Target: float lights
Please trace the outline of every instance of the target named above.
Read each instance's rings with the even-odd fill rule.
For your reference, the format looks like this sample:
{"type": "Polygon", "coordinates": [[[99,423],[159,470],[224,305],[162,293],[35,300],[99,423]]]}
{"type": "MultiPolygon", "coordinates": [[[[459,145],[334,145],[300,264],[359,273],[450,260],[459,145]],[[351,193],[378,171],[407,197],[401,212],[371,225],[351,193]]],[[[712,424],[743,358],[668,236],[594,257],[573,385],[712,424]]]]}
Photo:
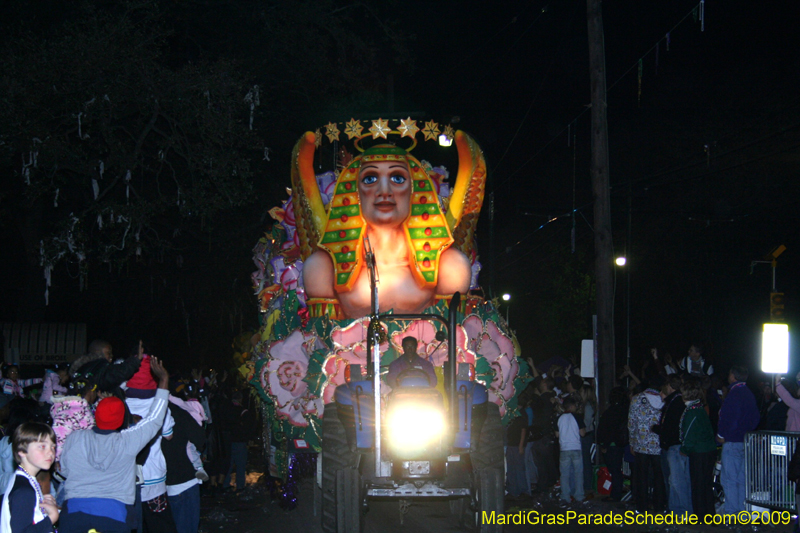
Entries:
{"type": "Polygon", "coordinates": [[[615,261],[616,265],[621,267],[626,265],[626,257],[622,256],[620,256],[615,259],[615,261]]]}
{"type": "Polygon", "coordinates": [[[452,137],[449,136],[443,133],[439,135],[438,140],[440,146],[445,147],[449,147],[452,145],[453,141],[452,137]]]}
{"type": "Polygon", "coordinates": [[[511,295],[507,293],[505,293],[502,295],[502,299],[505,301],[509,301],[511,297],[511,295]]]}
{"type": "Polygon", "coordinates": [[[788,372],[789,352],[789,333],[787,324],[771,323],[765,323],[763,326],[762,341],[762,347],[761,370],[766,373],[780,374],[784,374],[788,372]]]}

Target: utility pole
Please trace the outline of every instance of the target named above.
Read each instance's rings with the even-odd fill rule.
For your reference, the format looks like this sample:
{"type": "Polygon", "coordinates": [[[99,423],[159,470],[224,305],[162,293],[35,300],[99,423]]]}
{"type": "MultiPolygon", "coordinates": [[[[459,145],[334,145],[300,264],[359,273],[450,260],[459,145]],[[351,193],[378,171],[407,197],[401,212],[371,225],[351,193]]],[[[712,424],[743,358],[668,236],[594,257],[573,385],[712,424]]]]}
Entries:
{"type": "Polygon", "coordinates": [[[606,86],[604,39],[601,5],[601,0],[587,0],[587,13],[592,116],[591,127],[592,152],[591,159],[591,174],[594,202],[595,265],[597,312],[597,331],[598,385],[600,397],[601,412],[605,407],[616,375],[613,312],[613,246],[611,226],[606,86]]]}

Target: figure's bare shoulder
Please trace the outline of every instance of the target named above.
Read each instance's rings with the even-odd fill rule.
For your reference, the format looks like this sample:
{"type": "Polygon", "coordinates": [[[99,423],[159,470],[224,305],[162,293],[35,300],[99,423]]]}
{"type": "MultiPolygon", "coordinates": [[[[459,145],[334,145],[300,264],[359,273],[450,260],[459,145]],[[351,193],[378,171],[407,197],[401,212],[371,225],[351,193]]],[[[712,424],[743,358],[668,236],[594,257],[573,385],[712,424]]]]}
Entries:
{"type": "Polygon", "coordinates": [[[307,295],[312,298],[331,298],[335,297],[334,284],[334,267],[333,262],[329,254],[323,250],[317,250],[310,255],[303,264],[303,278],[304,288],[307,295]]]}
{"type": "Polygon", "coordinates": [[[469,289],[471,278],[471,265],[469,260],[466,255],[457,249],[450,247],[442,253],[440,260],[438,281],[436,292],[443,295],[460,292],[464,295],[469,289]]]}

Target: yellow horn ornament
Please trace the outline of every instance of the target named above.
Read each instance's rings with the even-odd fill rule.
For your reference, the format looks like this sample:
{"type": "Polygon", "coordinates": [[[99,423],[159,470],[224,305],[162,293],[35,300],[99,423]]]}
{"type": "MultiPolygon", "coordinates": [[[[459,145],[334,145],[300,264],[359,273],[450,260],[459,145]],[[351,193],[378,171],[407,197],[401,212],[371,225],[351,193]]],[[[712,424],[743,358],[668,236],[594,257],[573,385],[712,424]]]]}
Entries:
{"type": "Polygon", "coordinates": [[[473,250],[474,237],[480,212],[485,194],[485,186],[487,174],[485,161],[482,150],[474,140],[463,131],[459,130],[454,134],[459,156],[458,173],[446,216],[447,222],[452,232],[456,247],[469,257],[473,250]]]}
{"type": "Polygon", "coordinates": [[[316,136],[313,132],[306,132],[297,143],[293,150],[291,179],[293,191],[292,199],[300,247],[301,256],[304,260],[314,251],[327,223],[327,216],[315,175],[313,166],[316,136]]]}

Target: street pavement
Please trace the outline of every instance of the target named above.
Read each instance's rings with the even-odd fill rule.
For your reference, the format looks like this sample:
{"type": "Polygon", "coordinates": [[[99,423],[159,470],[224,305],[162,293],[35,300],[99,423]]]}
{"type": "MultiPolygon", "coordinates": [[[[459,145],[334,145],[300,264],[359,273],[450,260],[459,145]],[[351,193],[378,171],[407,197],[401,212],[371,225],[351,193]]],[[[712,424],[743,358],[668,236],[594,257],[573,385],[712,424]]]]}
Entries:
{"type": "MultiPolygon", "coordinates": [[[[301,480],[298,485],[297,506],[294,510],[282,510],[278,500],[273,500],[261,468],[256,464],[248,472],[247,488],[239,494],[230,493],[213,496],[203,493],[201,509],[201,533],[231,532],[240,533],[321,533],[318,517],[314,515],[312,479],[301,480]]],[[[752,533],[791,532],[795,525],[706,526],[702,525],[582,525],[578,523],[580,515],[598,517],[620,515],[619,521],[631,516],[633,508],[629,503],[608,503],[596,498],[582,503],[564,504],[554,494],[506,502],[506,514],[534,519],[547,515],[566,517],[570,511],[570,525],[512,524],[505,526],[505,533],[534,532],[538,533],[584,531],[595,533],[645,532],[692,533],[703,531],[729,531],[733,533],[752,533]]],[[[452,516],[447,502],[413,502],[405,509],[396,501],[370,503],[365,523],[365,533],[445,533],[475,531],[475,528],[459,525],[452,516]]]]}

